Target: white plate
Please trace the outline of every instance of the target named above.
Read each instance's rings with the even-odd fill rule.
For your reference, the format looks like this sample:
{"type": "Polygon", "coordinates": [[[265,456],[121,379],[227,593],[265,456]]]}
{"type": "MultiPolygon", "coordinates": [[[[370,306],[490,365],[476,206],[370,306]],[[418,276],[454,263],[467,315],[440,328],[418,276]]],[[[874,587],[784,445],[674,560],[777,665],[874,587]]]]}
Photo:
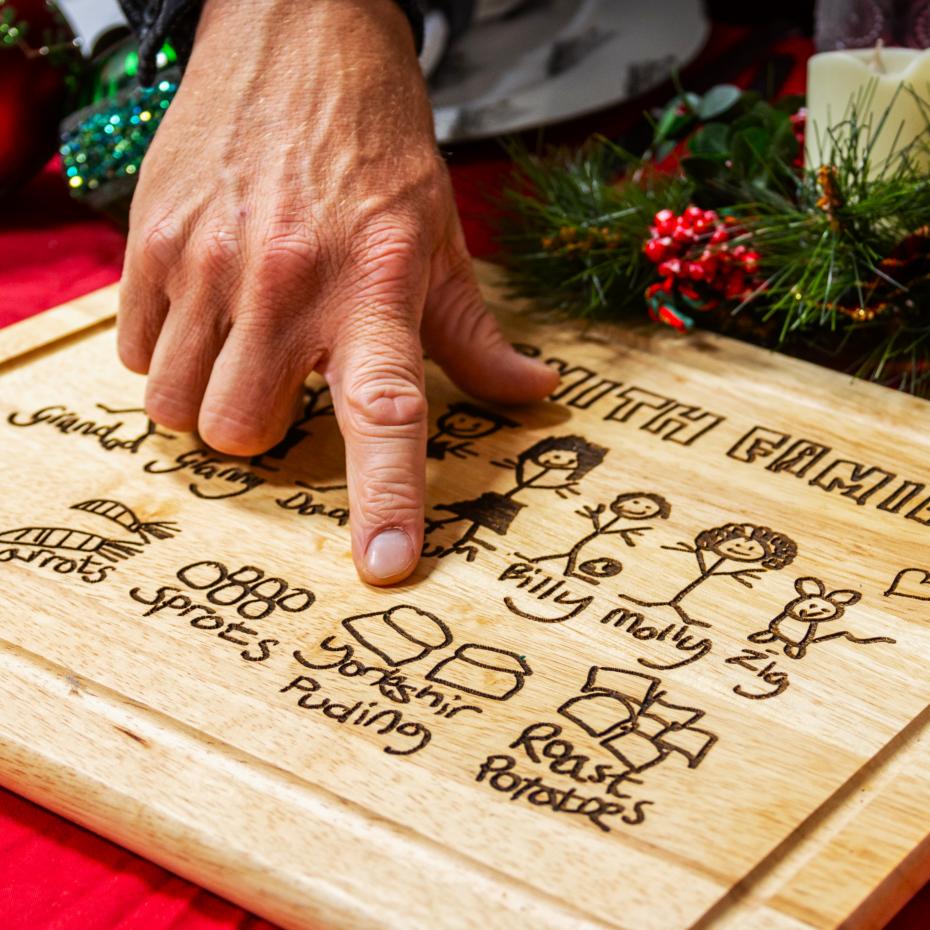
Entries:
{"type": "Polygon", "coordinates": [[[700,0],[537,0],[506,19],[475,25],[454,47],[431,80],[437,135],[441,143],[486,137],[534,127],[577,116],[636,97],[666,80],[672,71],[684,67],[702,48],[710,28],[700,0]]]}

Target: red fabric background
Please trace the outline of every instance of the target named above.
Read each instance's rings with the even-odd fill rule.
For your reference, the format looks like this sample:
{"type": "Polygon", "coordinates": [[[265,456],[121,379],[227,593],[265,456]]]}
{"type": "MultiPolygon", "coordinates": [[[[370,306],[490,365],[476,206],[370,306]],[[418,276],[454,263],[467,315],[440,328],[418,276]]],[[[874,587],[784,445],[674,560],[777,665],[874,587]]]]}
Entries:
{"type": "MultiPolygon", "coordinates": [[[[0,788],[0,929],[5,930],[275,930],[271,925],[105,840],[41,808],[0,788]]],[[[0,205],[0,326],[5,326],[119,279],[125,237],[107,222],[71,201],[53,163],[15,198],[0,205]]],[[[747,84],[774,61],[791,66],[780,87],[784,93],[802,90],[808,43],[794,39],[775,41],[750,65],[726,69],[750,37],[746,31],[716,27],[707,51],[685,77],[687,86],[696,88],[725,79],[747,84]]],[[[487,197],[497,191],[506,160],[494,143],[457,148],[449,157],[469,246],[475,256],[489,256],[495,249],[487,220],[487,197]]],[[[558,129],[559,141],[572,142],[595,130],[611,134],[629,127],[643,109],[641,104],[602,113],[558,129]]],[[[930,884],[910,902],[885,930],[928,930],[930,926],[930,884]]],[[[659,103],[668,93],[667,87],[652,97],[659,103]]]]}

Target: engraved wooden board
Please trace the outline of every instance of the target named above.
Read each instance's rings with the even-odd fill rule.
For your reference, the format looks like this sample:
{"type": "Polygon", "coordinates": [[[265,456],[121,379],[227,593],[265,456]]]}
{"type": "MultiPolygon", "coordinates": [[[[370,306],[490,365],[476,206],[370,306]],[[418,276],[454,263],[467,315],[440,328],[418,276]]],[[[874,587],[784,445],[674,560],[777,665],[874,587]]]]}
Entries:
{"type": "Polygon", "coordinates": [[[313,382],[304,416],[281,446],[254,461],[233,461],[204,449],[196,437],[155,429],[139,410],[144,385],[115,358],[112,288],[0,333],[0,581],[0,782],[289,928],[621,928],[625,930],[878,928],[930,874],[930,674],[930,405],[723,338],[546,325],[511,313],[491,284],[488,294],[514,341],[563,370],[563,383],[550,403],[518,410],[477,409],[432,369],[427,556],[412,582],[388,591],[361,586],[350,563],[341,445],[324,389],[313,382]]]}

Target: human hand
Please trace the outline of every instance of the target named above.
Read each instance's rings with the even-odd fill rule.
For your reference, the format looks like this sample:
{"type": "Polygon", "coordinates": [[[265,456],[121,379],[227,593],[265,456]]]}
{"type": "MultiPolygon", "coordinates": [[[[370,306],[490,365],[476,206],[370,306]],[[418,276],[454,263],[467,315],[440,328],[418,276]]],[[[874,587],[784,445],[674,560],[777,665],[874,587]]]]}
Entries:
{"type": "Polygon", "coordinates": [[[188,71],[143,163],[132,207],[118,322],[119,355],[131,370],[149,374],[145,407],[155,422],[180,431],[198,429],[205,442],[227,454],[249,456],[270,448],[286,434],[306,376],[315,369],[327,378],[346,447],[353,553],[361,578],[376,585],[397,582],[414,570],[422,544],[427,424],[421,344],[461,388],[478,397],[509,404],[538,400],[553,389],[559,377],[550,368],[517,354],[501,336],[477,290],[444,166],[435,147],[430,109],[406,19],[392,0],[206,1],[188,71]]]}

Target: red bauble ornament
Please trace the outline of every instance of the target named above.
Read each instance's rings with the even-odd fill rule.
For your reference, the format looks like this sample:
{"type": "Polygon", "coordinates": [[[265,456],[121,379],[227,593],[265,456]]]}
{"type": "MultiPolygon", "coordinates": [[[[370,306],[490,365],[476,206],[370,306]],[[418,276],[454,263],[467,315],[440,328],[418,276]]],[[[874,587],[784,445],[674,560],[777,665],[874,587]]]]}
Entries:
{"type": "Polygon", "coordinates": [[[81,60],[72,31],[56,8],[43,0],[0,0],[0,198],[27,180],[45,164],[57,147],[59,122],[65,114],[69,95],[69,80],[79,66],[81,60]]]}

